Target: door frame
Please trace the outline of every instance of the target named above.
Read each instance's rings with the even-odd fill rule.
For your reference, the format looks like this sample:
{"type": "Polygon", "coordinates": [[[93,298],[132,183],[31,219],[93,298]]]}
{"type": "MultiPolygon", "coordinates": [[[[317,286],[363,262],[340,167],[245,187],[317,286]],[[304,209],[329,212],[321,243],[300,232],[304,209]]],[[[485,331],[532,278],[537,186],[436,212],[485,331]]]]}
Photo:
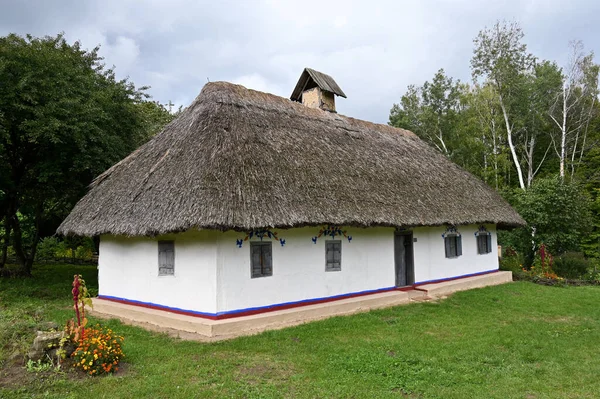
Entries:
{"type": "Polygon", "coordinates": [[[415,284],[414,269],[414,247],[413,230],[405,230],[401,231],[394,231],[394,266],[395,264],[394,272],[395,286],[398,288],[411,286],[415,284]],[[407,245],[405,240],[405,265],[406,281],[406,285],[402,286],[398,286],[398,268],[399,266],[397,261],[396,246],[396,236],[405,236],[408,240],[409,245],[407,245]]]}

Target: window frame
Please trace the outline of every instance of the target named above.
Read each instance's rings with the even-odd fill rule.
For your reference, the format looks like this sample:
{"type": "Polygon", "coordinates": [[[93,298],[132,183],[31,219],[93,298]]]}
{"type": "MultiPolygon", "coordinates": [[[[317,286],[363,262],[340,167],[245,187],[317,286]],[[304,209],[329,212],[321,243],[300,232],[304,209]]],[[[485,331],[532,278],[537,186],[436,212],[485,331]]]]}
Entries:
{"type": "Polygon", "coordinates": [[[492,245],[493,247],[492,238],[492,234],[489,232],[480,232],[476,234],[477,254],[480,255],[486,255],[492,253],[492,245]],[[480,239],[482,243],[485,243],[486,251],[487,252],[481,252],[481,250],[480,239]]]}
{"type": "Polygon", "coordinates": [[[158,262],[158,277],[175,277],[175,240],[159,240],[157,244],[158,262]],[[170,268],[171,272],[165,272],[165,270],[169,270],[169,267],[162,264],[161,253],[166,252],[170,252],[164,248],[167,244],[170,248],[172,255],[172,267],[170,268]]]}
{"type": "Polygon", "coordinates": [[[273,258],[272,241],[250,241],[250,275],[252,279],[257,278],[269,277],[273,276],[273,258]],[[266,269],[264,262],[260,264],[260,274],[254,272],[255,268],[254,266],[253,253],[255,247],[261,247],[261,255],[262,257],[263,248],[268,248],[270,255],[270,272],[267,274],[266,269]]]}
{"type": "Polygon", "coordinates": [[[336,272],[342,270],[342,240],[325,240],[325,272],[336,272]],[[328,259],[328,245],[335,245],[339,244],[339,266],[332,266],[336,263],[334,258],[331,264],[328,259]]]}
{"type": "Polygon", "coordinates": [[[452,259],[459,258],[462,254],[462,236],[458,233],[449,233],[444,236],[444,240],[445,258],[448,259],[452,259]],[[452,246],[451,242],[454,242],[454,252],[451,254],[452,246]]]}

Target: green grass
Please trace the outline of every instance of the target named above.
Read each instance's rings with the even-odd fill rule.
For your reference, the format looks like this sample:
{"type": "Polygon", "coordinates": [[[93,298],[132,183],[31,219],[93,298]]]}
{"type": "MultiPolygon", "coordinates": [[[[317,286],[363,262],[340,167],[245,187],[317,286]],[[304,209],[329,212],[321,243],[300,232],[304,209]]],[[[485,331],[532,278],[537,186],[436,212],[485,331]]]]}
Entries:
{"type": "Polygon", "coordinates": [[[11,383],[7,380],[16,369],[8,359],[15,351],[26,349],[33,338],[36,327],[45,321],[65,322],[70,316],[70,282],[74,273],[82,273],[91,288],[95,285],[95,266],[36,266],[33,279],[0,279],[0,382],[0,397],[99,398],[180,398],[203,397],[264,398],[297,397],[370,398],[403,397],[426,398],[597,398],[600,388],[600,287],[547,287],[521,282],[458,293],[442,301],[414,304],[347,317],[339,317],[287,329],[229,341],[207,344],[178,340],[113,321],[107,322],[115,331],[125,336],[126,372],[119,376],[74,378],[71,373],[45,373],[19,382],[32,373],[23,372],[11,383]]]}

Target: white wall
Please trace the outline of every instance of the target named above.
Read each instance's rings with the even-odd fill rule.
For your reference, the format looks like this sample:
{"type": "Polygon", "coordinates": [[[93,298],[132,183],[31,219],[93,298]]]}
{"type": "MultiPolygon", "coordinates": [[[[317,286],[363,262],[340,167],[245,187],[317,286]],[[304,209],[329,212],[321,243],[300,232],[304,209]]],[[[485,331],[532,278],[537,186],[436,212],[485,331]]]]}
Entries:
{"type": "Polygon", "coordinates": [[[228,232],[222,234],[218,240],[218,274],[219,290],[217,307],[219,311],[228,311],[344,294],[391,287],[395,284],[394,269],[394,228],[374,228],[366,229],[350,227],[343,228],[353,237],[351,242],[342,237],[342,271],[325,271],[325,245],[326,237],[320,237],[315,245],[310,238],[318,234],[318,226],[286,230],[275,230],[281,238],[286,239],[286,245],[282,247],[277,241],[273,241],[273,275],[269,277],[251,278],[250,255],[250,243],[245,241],[241,249],[236,246],[236,239],[245,237],[243,233],[228,232]]]}
{"type": "MultiPolygon", "coordinates": [[[[241,249],[236,246],[236,239],[245,237],[243,232],[194,231],[154,238],[131,238],[108,236],[101,236],[99,264],[99,294],[212,314],[216,313],[387,288],[395,285],[394,244],[394,228],[344,228],[353,238],[351,242],[342,237],[342,270],[325,272],[325,237],[320,237],[314,245],[311,238],[318,234],[318,226],[276,231],[287,243],[282,247],[278,241],[273,241],[273,275],[269,277],[251,278],[250,257],[250,243],[245,241],[241,249]],[[158,276],[158,253],[157,242],[161,239],[175,239],[175,276],[158,276]]],[[[457,227],[462,236],[462,256],[451,259],[445,258],[443,234],[446,227],[425,227],[412,229],[416,241],[414,245],[415,283],[461,276],[498,269],[496,229],[492,224],[485,227],[492,233],[492,253],[478,256],[475,235],[478,225],[457,227]]]]}
{"type": "Polygon", "coordinates": [[[462,237],[462,256],[455,258],[446,258],[444,242],[442,234],[446,231],[446,227],[423,227],[413,229],[413,234],[417,241],[414,246],[415,283],[460,276],[498,269],[497,237],[495,225],[485,225],[486,229],[492,234],[492,252],[488,254],[478,255],[476,238],[474,234],[478,231],[479,225],[468,225],[466,226],[458,226],[458,231],[462,237]]]}
{"type": "Polygon", "coordinates": [[[187,310],[212,313],[216,313],[216,233],[211,231],[193,231],[175,235],[167,235],[154,238],[136,238],[118,237],[106,235],[101,237],[99,257],[99,295],[104,295],[150,303],[187,310]],[[158,276],[158,240],[168,240],[175,239],[175,267],[173,276],[158,276]]]}

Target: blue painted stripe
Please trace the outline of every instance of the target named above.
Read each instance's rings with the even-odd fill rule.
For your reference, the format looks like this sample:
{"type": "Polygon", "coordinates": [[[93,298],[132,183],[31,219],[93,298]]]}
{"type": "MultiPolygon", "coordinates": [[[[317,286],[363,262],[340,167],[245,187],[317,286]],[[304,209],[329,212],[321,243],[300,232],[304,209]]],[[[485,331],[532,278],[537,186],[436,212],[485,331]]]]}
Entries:
{"type": "Polygon", "coordinates": [[[445,278],[416,282],[415,285],[418,285],[435,283],[463,278],[476,276],[490,273],[499,271],[499,269],[493,269],[491,270],[474,273],[445,278]]]}
{"type": "MultiPolygon", "coordinates": [[[[309,305],[316,302],[333,300],[378,293],[390,291],[397,289],[397,287],[393,286],[377,289],[360,291],[337,295],[326,297],[321,297],[308,299],[297,301],[286,302],[263,306],[256,307],[252,307],[214,313],[197,311],[167,306],[150,302],[146,302],[119,297],[106,295],[97,295],[101,299],[110,299],[118,301],[122,301],[143,306],[150,306],[169,311],[182,312],[195,315],[214,318],[219,316],[239,314],[240,313],[260,311],[275,310],[278,308],[304,304],[309,305]]],[[[439,279],[416,282],[415,285],[429,284],[486,274],[499,271],[499,269],[494,269],[486,271],[445,278],[439,279]]]]}
{"type": "Polygon", "coordinates": [[[239,309],[214,313],[196,311],[167,306],[154,303],[134,300],[120,297],[105,295],[98,295],[98,299],[112,299],[118,301],[130,302],[130,303],[144,306],[151,306],[169,311],[169,310],[195,314],[199,316],[216,317],[225,315],[242,313],[246,312],[267,310],[287,306],[304,304],[308,305],[314,302],[329,300],[341,299],[349,297],[378,293],[395,290],[395,286],[377,289],[361,291],[326,297],[322,297],[303,300],[279,303],[265,306],[253,307],[239,309]]]}
{"type": "Polygon", "coordinates": [[[221,312],[217,313],[217,315],[235,314],[238,313],[254,311],[267,310],[269,309],[294,305],[305,304],[309,305],[310,303],[328,300],[340,299],[362,295],[366,295],[394,290],[398,287],[393,286],[379,289],[361,291],[344,294],[337,295],[326,297],[321,297],[297,301],[286,302],[264,306],[246,308],[229,311],[221,312]]]}
{"type": "Polygon", "coordinates": [[[168,311],[176,311],[194,314],[201,316],[209,316],[214,317],[217,315],[213,313],[195,311],[191,310],[172,307],[167,306],[150,302],[146,302],[119,297],[106,295],[98,295],[98,299],[110,299],[118,301],[131,302],[129,303],[145,306],[151,306],[162,309],[168,311]]]}

